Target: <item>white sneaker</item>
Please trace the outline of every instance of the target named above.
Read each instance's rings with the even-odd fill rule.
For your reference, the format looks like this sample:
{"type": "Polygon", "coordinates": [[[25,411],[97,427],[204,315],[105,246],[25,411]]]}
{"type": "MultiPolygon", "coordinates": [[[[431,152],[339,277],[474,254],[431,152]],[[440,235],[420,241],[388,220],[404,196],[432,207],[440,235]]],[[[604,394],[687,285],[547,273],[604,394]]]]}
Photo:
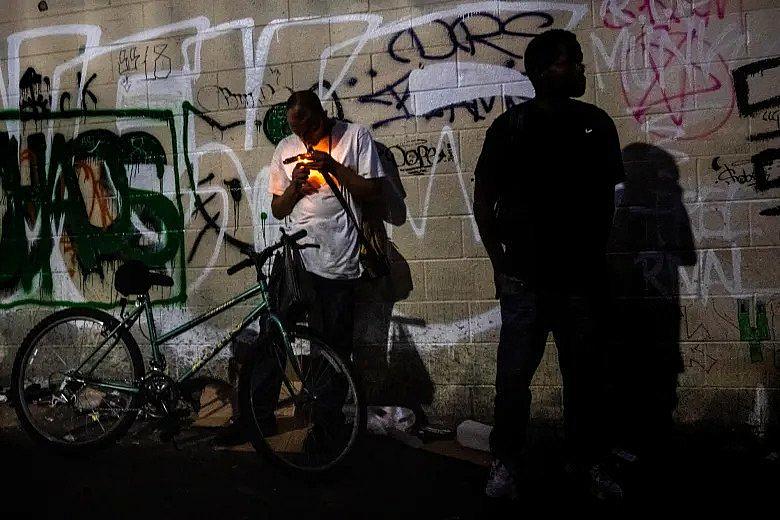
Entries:
{"type": "Polygon", "coordinates": [[[509,469],[497,459],[492,461],[490,472],[485,489],[486,495],[491,498],[495,498],[508,497],[512,499],[516,498],[517,492],[515,481],[509,469]]]}
{"type": "Polygon", "coordinates": [[[622,500],[623,496],[623,490],[619,483],[615,481],[603,467],[601,464],[595,464],[590,468],[591,494],[599,500],[622,500]]]}

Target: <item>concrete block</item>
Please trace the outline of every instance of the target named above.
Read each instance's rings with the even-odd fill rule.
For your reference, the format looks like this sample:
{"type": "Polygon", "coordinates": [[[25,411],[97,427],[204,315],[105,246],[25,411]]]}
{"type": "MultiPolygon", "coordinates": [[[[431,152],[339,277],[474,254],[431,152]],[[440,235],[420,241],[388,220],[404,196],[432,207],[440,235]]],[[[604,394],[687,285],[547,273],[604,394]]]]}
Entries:
{"type": "Polygon", "coordinates": [[[743,388],[754,388],[759,386],[766,387],[770,382],[769,374],[774,371],[772,356],[766,356],[762,362],[751,362],[748,343],[713,343],[706,346],[706,350],[710,357],[716,360],[711,370],[707,373],[707,386],[743,388]]]}
{"type": "Polygon", "coordinates": [[[217,3],[213,4],[213,14],[212,23],[217,24],[233,20],[251,17],[257,26],[269,23],[274,20],[283,20],[289,18],[288,6],[286,2],[275,0],[270,2],[263,0],[236,0],[238,1],[227,3],[217,3]]]}
{"type": "Polygon", "coordinates": [[[751,239],[750,244],[754,246],[775,246],[780,245],[780,225],[777,218],[766,214],[774,208],[780,206],[780,201],[776,200],[772,201],[750,203],[750,231],[751,239]]]}
{"type": "Polygon", "coordinates": [[[469,315],[468,304],[464,302],[398,302],[395,307],[394,316],[398,317],[408,341],[417,345],[426,343],[441,344],[451,344],[468,341],[469,335],[469,315]]]}
{"type": "MultiPolygon", "coordinates": [[[[560,422],[563,416],[561,387],[532,387],[531,420],[543,422],[560,422]]],[[[492,423],[494,406],[495,390],[493,386],[474,386],[472,390],[472,399],[474,411],[474,418],[482,422],[492,423]]]]}
{"type": "Polygon", "coordinates": [[[406,106],[409,111],[414,103],[413,96],[405,100],[400,106],[396,106],[393,94],[388,93],[374,98],[348,98],[340,99],[346,117],[351,120],[368,126],[373,137],[381,140],[382,136],[405,134],[410,135],[416,133],[416,123],[411,112],[407,113],[402,107],[406,106]],[[384,104],[390,99],[390,104],[384,104]]]}
{"type": "Polygon", "coordinates": [[[303,25],[289,25],[277,29],[272,39],[268,55],[268,62],[273,64],[319,60],[323,51],[330,45],[329,23],[324,19],[321,23],[314,23],[303,25]]]}
{"type": "Polygon", "coordinates": [[[492,267],[489,260],[474,259],[472,260],[445,260],[428,262],[425,266],[426,286],[427,295],[430,300],[439,301],[476,299],[488,299],[494,295],[492,267]]]}
{"type": "MultiPolygon", "coordinates": [[[[371,78],[369,71],[371,67],[370,57],[366,55],[357,56],[347,67],[348,59],[343,57],[335,57],[327,60],[323,78],[324,83],[332,88],[335,84],[337,97],[354,98],[371,92],[372,87],[371,78]],[[344,73],[343,78],[336,84],[336,80],[344,73]]],[[[319,85],[320,78],[321,62],[318,54],[304,58],[306,61],[292,64],[292,71],[293,81],[292,86],[294,90],[305,90],[319,85]]]]}
{"type": "Polygon", "coordinates": [[[428,405],[423,405],[423,411],[432,421],[441,423],[454,427],[457,423],[471,415],[471,403],[469,387],[460,385],[436,385],[434,397],[432,403],[428,405]]]}
{"type": "Polygon", "coordinates": [[[305,17],[322,17],[326,19],[332,16],[350,13],[363,13],[368,11],[369,1],[365,0],[352,1],[348,0],[298,0],[290,3],[290,18],[305,17]]]}
{"type": "Polygon", "coordinates": [[[731,247],[741,247],[750,245],[750,223],[749,216],[750,204],[735,202],[714,202],[688,205],[692,232],[695,239],[696,246],[702,248],[731,247]]]}
{"type": "Polygon", "coordinates": [[[465,172],[459,175],[455,174],[436,175],[428,179],[421,179],[421,194],[424,204],[423,209],[428,216],[451,216],[468,215],[472,214],[473,174],[465,172]]]}
{"type": "MultiPolygon", "coordinates": [[[[780,277],[780,265],[777,260],[780,249],[773,247],[764,247],[747,249],[741,251],[741,278],[743,283],[743,287],[757,294],[761,294],[767,297],[777,293],[780,277]]],[[[738,260],[732,261],[732,265],[740,263],[738,260]]]]}
{"type": "Polygon", "coordinates": [[[780,9],[769,9],[758,12],[748,12],[746,15],[747,24],[748,48],[750,57],[755,58],[765,57],[780,54],[780,43],[778,42],[777,35],[780,30],[780,9]]]}
{"type": "Polygon", "coordinates": [[[738,117],[734,114],[730,116],[724,115],[723,110],[710,109],[688,112],[681,115],[681,124],[676,124],[668,114],[649,117],[648,120],[651,137],[650,143],[661,144],[690,156],[709,155],[714,149],[724,154],[737,154],[749,152],[747,120],[738,117]],[[669,123],[682,130],[686,140],[679,138],[670,138],[679,131],[673,130],[669,123]]]}
{"type": "MultiPolygon", "coordinates": [[[[181,21],[190,19],[197,16],[205,16],[211,20],[213,19],[213,4],[204,4],[198,0],[160,0],[156,1],[143,3],[143,15],[144,27],[149,28],[167,25],[181,21]]],[[[114,0],[110,2],[114,6],[118,5],[138,3],[133,0],[114,0]]]]}
{"type": "Polygon", "coordinates": [[[463,217],[461,220],[463,235],[463,242],[464,256],[471,258],[487,258],[487,253],[479,235],[479,232],[473,217],[463,217]]]}
{"type": "Polygon", "coordinates": [[[676,420],[682,423],[693,424],[699,423],[714,424],[723,426],[743,425],[749,422],[754,402],[755,390],[749,389],[697,388],[682,388],[678,390],[679,403],[674,415],[676,420]]]}
{"type": "Polygon", "coordinates": [[[493,344],[498,342],[501,323],[500,311],[498,302],[494,301],[473,301],[469,303],[470,312],[471,340],[472,343],[488,343],[493,344]]]}
{"type": "Polygon", "coordinates": [[[48,17],[54,17],[84,11],[94,10],[104,8],[109,6],[109,0],[63,0],[49,4],[45,10],[39,10],[37,2],[27,2],[23,0],[7,0],[5,7],[0,15],[0,22],[5,22],[20,21],[26,19],[39,19],[43,16],[48,17]]]}
{"type": "Polygon", "coordinates": [[[461,385],[473,383],[474,346],[466,344],[457,345],[425,346],[416,349],[421,360],[432,382],[436,385],[461,385]]]}
{"type": "Polygon", "coordinates": [[[408,260],[438,259],[445,258],[461,258],[463,254],[461,238],[461,223],[459,218],[449,217],[424,217],[416,221],[416,225],[421,232],[424,227],[424,231],[421,236],[409,225],[401,226],[393,232],[393,241],[398,248],[399,253],[408,260]]]}
{"type": "MultiPolygon", "coordinates": [[[[379,54],[387,52],[391,41],[393,41],[392,48],[398,50],[405,50],[414,48],[414,43],[408,34],[408,30],[411,26],[409,22],[411,11],[402,1],[394,3],[400,8],[385,9],[380,12],[373,12],[369,14],[381,17],[381,24],[394,27],[395,31],[381,36],[375,36],[368,39],[357,54],[379,54]],[[399,32],[404,34],[396,37],[399,32]]],[[[338,22],[331,20],[330,29],[332,45],[337,46],[364,35],[368,27],[367,22],[362,20],[349,22],[338,22]]],[[[332,51],[334,56],[347,56],[356,51],[356,41],[354,43],[332,51]]]]}
{"type": "Polygon", "coordinates": [[[480,129],[462,130],[458,131],[460,146],[461,167],[462,171],[474,171],[481,153],[485,138],[486,130],[480,129]]]}
{"type": "Polygon", "coordinates": [[[491,385],[495,384],[496,370],[496,366],[497,344],[476,344],[472,346],[473,351],[472,358],[470,383],[477,385],[491,385]]]}

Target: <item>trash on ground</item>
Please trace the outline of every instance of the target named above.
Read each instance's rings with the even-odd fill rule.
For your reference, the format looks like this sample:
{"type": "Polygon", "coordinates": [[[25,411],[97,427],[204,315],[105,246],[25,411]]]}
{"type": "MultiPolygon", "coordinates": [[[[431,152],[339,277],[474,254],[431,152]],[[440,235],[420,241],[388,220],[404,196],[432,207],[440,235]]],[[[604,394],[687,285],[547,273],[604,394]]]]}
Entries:
{"type": "Polygon", "coordinates": [[[416,421],[416,417],[413,411],[408,408],[397,406],[367,406],[367,428],[369,432],[380,435],[387,435],[392,430],[405,432],[410,430],[416,421]]]}
{"type": "Polygon", "coordinates": [[[457,428],[457,442],[462,446],[482,451],[489,451],[489,438],[493,427],[473,420],[465,420],[457,428]]]}
{"type": "Polygon", "coordinates": [[[367,429],[370,433],[378,435],[385,435],[395,439],[411,447],[418,448],[422,446],[422,440],[418,437],[410,433],[416,421],[416,416],[412,410],[404,407],[396,406],[367,406],[367,429]]]}

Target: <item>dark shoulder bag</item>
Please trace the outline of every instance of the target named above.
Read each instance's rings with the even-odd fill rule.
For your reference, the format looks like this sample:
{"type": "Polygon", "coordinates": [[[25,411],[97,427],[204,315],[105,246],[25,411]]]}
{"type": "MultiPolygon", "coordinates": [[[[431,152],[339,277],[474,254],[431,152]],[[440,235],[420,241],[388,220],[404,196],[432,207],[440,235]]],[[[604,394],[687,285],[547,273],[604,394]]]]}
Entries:
{"type": "Polygon", "coordinates": [[[300,251],[302,246],[286,239],[283,234],[284,245],[274,257],[269,280],[269,293],[272,306],[280,317],[289,323],[294,323],[305,316],[314,301],[314,290],[311,275],[304,267],[300,251]]]}

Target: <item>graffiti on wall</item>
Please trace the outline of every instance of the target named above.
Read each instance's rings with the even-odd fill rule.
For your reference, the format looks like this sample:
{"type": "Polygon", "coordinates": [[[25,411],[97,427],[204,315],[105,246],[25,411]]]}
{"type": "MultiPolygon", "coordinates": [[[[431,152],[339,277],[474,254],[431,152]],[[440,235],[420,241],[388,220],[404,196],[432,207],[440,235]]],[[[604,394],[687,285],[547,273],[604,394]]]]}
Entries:
{"type": "MultiPolygon", "coordinates": [[[[172,269],[181,265],[183,250],[181,208],[177,198],[178,188],[165,148],[155,136],[143,131],[133,131],[119,135],[107,129],[89,129],[70,139],[58,130],[48,141],[42,132],[22,133],[20,138],[7,131],[0,132],[0,185],[3,195],[0,235],[0,274],[1,306],[6,307],[28,303],[60,305],[64,303],[88,301],[96,305],[111,304],[106,298],[88,290],[90,279],[112,282],[106,271],[118,261],[138,259],[153,267],[172,269]],[[167,187],[171,197],[164,194],[167,187]]],[[[172,123],[172,114],[168,112],[134,110],[128,111],[87,111],[26,114],[14,111],[0,112],[0,120],[58,124],[64,128],[75,119],[122,117],[149,118],[172,123]]],[[[183,277],[167,302],[183,301],[183,277]]]]}
{"type": "MultiPolygon", "coordinates": [[[[698,139],[712,134],[724,125],[731,116],[735,102],[728,61],[740,53],[744,30],[740,14],[726,15],[726,0],[710,0],[691,2],[648,0],[603,0],[598,14],[602,23],[613,34],[607,38],[596,32],[590,33],[597,70],[619,72],[619,85],[626,111],[639,123],[648,125],[648,132],[662,144],[671,144],[676,140],[698,139]],[[719,109],[714,112],[691,109],[709,106],[719,109]],[[611,47],[604,41],[615,40],[611,47]]],[[[601,89],[605,89],[604,78],[596,76],[601,89]]]]}
{"type": "MultiPolygon", "coordinates": [[[[777,93],[777,81],[780,70],[780,58],[769,58],[744,65],[734,70],[733,75],[737,104],[740,116],[745,117],[761,116],[759,120],[765,123],[768,129],[753,133],[749,137],[750,141],[758,142],[770,140],[780,136],[780,119],[777,114],[780,106],[780,97],[777,93]]],[[[780,148],[768,148],[753,155],[751,159],[752,173],[752,185],[757,192],[761,193],[780,187],[780,148]]],[[[760,214],[766,216],[780,216],[780,206],[763,209],[760,214]]]]}
{"type": "MultiPolygon", "coordinates": [[[[405,219],[415,236],[424,239],[442,170],[454,179],[455,199],[448,202],[470,222],[470,233],[478,244],[477,226],[470,215],[470,178],[461,156],[457,125],[487,126],[494,116],[534,94],[523,68],[523,49],[533,35],[551,27],[577,29],[589,10],[588,3],[487,1],[461,4],[407,19],[386,21],[381,14],[365,13],[275,20],[260,28],[248,17],[214,25],[203,16],[151,28],[111,41],[102,41],[100,27],[86,24],[54,26],[25,30],[8,36],[8,59],[0,76],[0,98],[6,109],[21,112],[6,122],[7,147],[19,147],[18,170],[35,165],[42,173],[3,183],[3,213],[8,215],[7,240],[23,240],[30,253],[14,273],[3,273],[7,303],[31,301],[98,301],[84,292],[82,280],[99,285],[123,254],[152,258],[167,270],[181,268],[177,297],[185,298],[203,284],[233,246],[252,245],[258,249],[273,240],[280,224],[270,213],[266,168],[274,145],[288,133],[282,104],[291,90],[313,87],[336,116],[371,126],[401,174],[418,176],[420,207],[405,219]],[[349,38],[332,38],[305,62],[288,65],[280,57],[285,37],[333,27],[351,28],[349,38]],[[48,71],[18,51],[23,44],[63,34],[81,38],[79,49],[48,71]],[[89,139],[100,141],[99,152],[111,150],[110,163],[86,157],[77,166],[72,150],[88,147],[89,139]],[[208,52],[229,47],[237,51],[216,73],[207,61],[208,52]],[[121,110],[171,111],[169,123],[150,117],[126,117],[121,110]],[[109,58],[115,80],[107,94],[104,73],[92,67],[109,58]],[[74,111],[70,127],[60,128],[48,116],[74,111]],[[68,176],[79,183],[83,208],[76,209],[76,190],[65,187],[68,176]],[[122,241],[80,239],[120,230],[122,241]],[[64,160],[72,174],[50,172],[64,160]],[[31,199],[50,201],[35,211],[29,209],[31,199]],[[411,136],[423,129],[434,138],[423,141],[411,136]],[[154,204],[138,204],[141,196],[156,199],[154,204]],[[23,114],[42,116],[26,125],[23,114]],[[72,152],[55,152],[57,142],[72,152]],[[102,110],[118,111],[92,118],[102,110]],[[162,138],[162,127],[173,137],[162,138]]],[[[779,118],[751,82],[768,68],[745,73],[750,93],[733,80],[726,62],[739,51],[740,16],[728,14],[725,0],[696,1],[689,12],[665,1],[603,0],[598,16],[604,28],[590,33],[597,70],[615,73],[625,113],[665,144],[706,137],[721,128],[736,110],[760,105],[758,114],[776,125],[779,118]],[[692,109],[694,100],[718,107],[715,115],[692,109]]],[[[682,287],[707,294],[711,284],[739,294],[753,290],[742,281],[740,251],[725,259],[722,252],[703,251],[697,272],[682,274],[682,287]]],[[[723,160],[723,181],[756,190],[775,187],[774,156],[769,151],[747,166],[723,160]]],[[[745,230],[703,230],[734,238],[745,230]]],[[[497,320],[474,320],[491,329],[497,320]]],[[[665,267],[647,264],[651,272],[665,267]]]]}

